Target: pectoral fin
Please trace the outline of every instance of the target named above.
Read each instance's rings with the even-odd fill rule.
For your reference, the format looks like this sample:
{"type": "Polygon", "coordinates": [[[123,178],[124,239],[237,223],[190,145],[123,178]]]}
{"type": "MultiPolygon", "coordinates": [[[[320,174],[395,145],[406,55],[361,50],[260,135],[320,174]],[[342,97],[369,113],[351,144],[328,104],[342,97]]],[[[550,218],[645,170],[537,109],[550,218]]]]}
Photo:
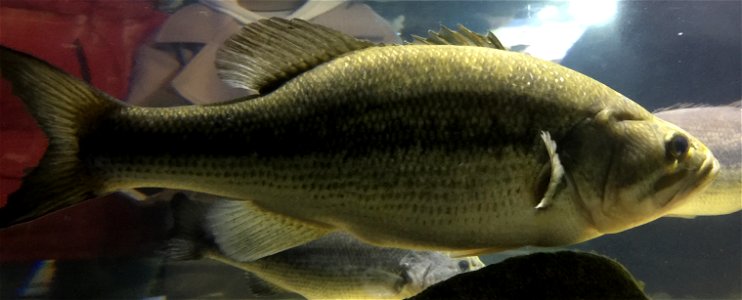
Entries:
{"type": "Polygon", "coordinates": [[[369,268],[362,271],[361,278],[368,278],[364,280],[362,288],[365,294],[361,297],[371,299],[375,298],[384,299],[397,298],[404,289],[406,285],[410,284],[409,279],[404,273],[400,274],[396,274],[380,268],[369,268]]]}
{"type": "Polygon", "coordinates": [[[556,151],[556,142],[552,140],[550,134],[542,130],[541,137],[546,147],[550,160],[551,173],[548,186],[541,200],[535,207],[537,209],[544,209],[552,204],[553,197],[557,187],[560,182],[562,177],[564,174],[564,170],[556,151]]]}
{"type": "Polygon", "coordinates": [[[311,241],[319,238],[330,232],[330,229],[279,214],[264,210],[250,201],[221,200],[214,203],[207,215],[207,225],[214,236],[215,242],[223,253],[230,258],[242,262],[253,261],[311,241]]]}

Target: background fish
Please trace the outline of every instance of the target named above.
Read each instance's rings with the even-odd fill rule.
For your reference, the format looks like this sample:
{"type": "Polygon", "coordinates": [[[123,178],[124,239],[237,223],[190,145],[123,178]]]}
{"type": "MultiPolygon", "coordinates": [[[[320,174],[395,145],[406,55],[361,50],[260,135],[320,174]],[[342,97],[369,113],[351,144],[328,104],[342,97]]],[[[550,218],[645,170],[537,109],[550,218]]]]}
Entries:
{"type": "Polygon", "coordinates": [[[655,113],[655,115],[675,124],[702,140],[713,152],[720,163],[721,167],[718,177],[707,190],[699,194],[685,204],[673,210],[672,214],[682,216],[713,215],[729,214],[742,210],[742,104],[738,101],[730,105],[711,107],[707,106],[685,107],[661,110],[655,113]]]}
{"type": "Polygon", "coordinates": [[[528,245],[553,246],[576,243],[608,233],[619,232],[659,218],[710,183],[718,171],[718,162],[703,144],[679,128],[656,117],[617,92],[585,76],[555,64],[525,55],[488,47],[449,45],[382,46],[358,40],[327,28],[298,20],[288,21],[276,18],[252,23],[224,45],[218,63],[225,81],[239,87],[259,90],[261,98],[241,99],[222,105],[167,108],[128,107],[45,63],[9,49],[1,50],[2,75],[11,82],[50,139],[47,154],[0,211],[2,227],[29,220],[96,195],[127,188],[161,187],[209,193],[240,200],[218,204],[206,219],[222,251],[235,260],[252,261],[319,238],[334,230],[344,230],[367,242],[390,247],[455,251],[459,255],[488,252],[528,245]]]}
{"type": "Polygon", "coordinates": [[[345,234],[334,233],[313,242],[260,259],[254,262],[242,263],[212,252],[207,256],[253,273],[262,279],[282,288],[299,294],[310,299],[401,299],[415,295],[432,285],[461,273],[476,270],[485,265],[476,257],[452,258],[440,252],[428,251],[417,251],[376,247],[360,242],[345,234]]]}
{"type": "Polygon", "coordinates": [[[477,270],[485,266],[477,257],[452,258],[443,253],[431,251],[417,251],[377,247],[363,243],[344,233],[334,233],[306,244],[251,262],[241,262],[231,259],[210,244],[212,235],[204,225],[206,213],[213,202],[228,201],[215,196],[191,193],[186,194],[179,193],[174,196],[172,203],[176,223],[174,237],[170,243],[168,256],[172,258],[188,258],[202,255],[252,273],[261,279],[284,290],[297,293],[309,299],[400,299],[412,296],[432,285],[461,273],[477,270]]]}

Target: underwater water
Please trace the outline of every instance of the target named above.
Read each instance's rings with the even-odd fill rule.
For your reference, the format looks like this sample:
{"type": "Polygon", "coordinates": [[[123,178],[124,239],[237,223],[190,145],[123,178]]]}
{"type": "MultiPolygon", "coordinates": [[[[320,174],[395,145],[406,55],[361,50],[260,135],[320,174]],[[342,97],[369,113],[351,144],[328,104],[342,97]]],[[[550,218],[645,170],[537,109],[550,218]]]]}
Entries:
{"type": "MultiPolygon", "coordinates": [[[[454,29],[459,23],[477,33],[494,32],[506,48],[558,63],[596,79],[652,111],[680,104],[726,105],[742,99],[741,41],[742,3],[735,1],[365,1],[349,4],[314,1],[284,1],[279,4],[245,0],[250,13],[225,5],[236,1],[63,1],[12,0],[0,2],[1,45],[41,58],[114,97],[142,106],[167,106],[216,102],[246,94],[238,89],[221,88],[219,83],[193,76],[213,71],[213,56],[219,40],[255,16],[302,17],[374,42],[393,43],[412,40],[412,35],[424,36],[443,25],[454,29]]],[[[117,299],[151,298],[158,299],[198,298],[203,299],[302,298],[298,295],[259,280],[261,270],[246,276],[246,270],[214,259],[191,257],[183,261],[164,259],[178,218],[169,199],[141,200],[159,190],[145,190],[138,194],[115,194],[88,201],[21,225],[0,229],[0,299],[45,299],[70,298],[117,299]]],[[[742,213],[738,212],[723,215],[688,218],[664,217],[641,226],[574,245],[555,248],[527,248],[479,256],[487,266],[534,251],[545,252],[572,249],[597,253],[618,261],[643,285],[645,294],[653,298],[730,299],[742,298],[742,213]]],[[[22,176],[39,162],[48,142],[20,101],[11,96],[11,85],[3,79],[0,103],[0,204],[20,186],[22,176]]],[[[360,290],[370,290],[379,297],[405,297],[413,284],[433,285],[425,276],[451,260],[433,260],[419,254],[399,253],[378,258],[367,254],[352,254],[350,263],[330,260],[343,276],[361,278],[360,290]],[[353,262],[363,266],[359,273],[347,269],[353,262]],[[378,263],[392,257],[393,262],[378,263]]],[[[317,273],[302,274],[296,265],[287,264],[276,272],[310,279],[317,273]]],[[[480,268],[470,263],[446,272],[446,277],[480,268]]],[[[737,118],[725,124],[742,128],[742,112],[737,108],[737,118]]],[[[740,144],[740,135],[730,142],[740,144]]],[[[720,117],[710,113],[708,120],[720,117]]]]}

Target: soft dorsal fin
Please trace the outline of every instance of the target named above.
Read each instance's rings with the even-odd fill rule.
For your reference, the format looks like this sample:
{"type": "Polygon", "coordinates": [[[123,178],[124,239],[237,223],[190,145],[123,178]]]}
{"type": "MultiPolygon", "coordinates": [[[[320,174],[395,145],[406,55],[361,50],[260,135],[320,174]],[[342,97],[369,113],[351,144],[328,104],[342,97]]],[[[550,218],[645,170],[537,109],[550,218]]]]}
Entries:
{"type": "Polygon", "coordinates": [[[429,38],[424,38],[419,36],[413,35],[414,40],[411,44],[440,45],[453,45],[470,46],[485,47],[503,50],[507,50],[493,33],[489,33],[485,36],[481,35],[470,30],[462,25],[458,25],[458,30],[456,31],[452,30],[445,26],[441,26],[441,28],[438,32],[428,31],[429,38]]]}
{"type": "Polygon", "coordinates": [[[247,25],[238,33],[228,39],[218,52],[217,57],[217,67],[219,76],[227,83],[235,87],[249,89],[257,91],[261,94],[267,93],[291,78],[320,64],[331,60],[343,54],[370,47],[375,46],[372,42],[360,40],[324,26],[310,23],[299,19],[288,20],[275,18],[264,19],[247,25]]]}

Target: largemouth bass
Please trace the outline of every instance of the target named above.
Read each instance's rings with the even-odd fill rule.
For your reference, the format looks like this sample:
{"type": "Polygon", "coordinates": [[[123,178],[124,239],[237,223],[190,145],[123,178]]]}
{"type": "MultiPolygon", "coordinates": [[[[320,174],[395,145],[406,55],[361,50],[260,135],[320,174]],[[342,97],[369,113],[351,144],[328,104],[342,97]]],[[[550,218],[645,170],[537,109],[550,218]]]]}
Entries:
{"type": "Polygon", "coordinates": [[[655,115],[675,124],[702,140],[713,152],[720,163],[721,168],[716,180],[706,190],[672,211],[672,214],[687,217],[709,215],[720,215],[733,213],[742,210],[742,103],[738,101],[732,104],[721,106],[703,106],[666,109],[655,113],[655,115]]]}
{"type": "Polygon", "coordinates": [[[623,95],[586,76],[553,63],[495,47],[457,45],[458,37],[477,39],[469,32],[454,33],[445,45],[375,45],[305,21],[274,18],[253,23],[225,43],[217,62],[225,82],[258,91],[261,97],[237,100],[222,105],[163,108],[130,107],[32,57],[4,48],[1,53],[2,72],[49,137],[49,148],[38,165],[0,211],[1,226],[10,226],[99,195],[130,188],[159,187],[190,190],[241,200],[228,202],[213,209],[208,220],[222,251],[238,261],[250,261],[297,246],[338,230],[346,231],[366,242],[387,247],[452,251],[463,256],[529,245],[544,246],[568,245],[634,227],[661,217],[710,184],[720,167],[715,157],[701,142],[676,126],[659,119],[623,95]]]}

